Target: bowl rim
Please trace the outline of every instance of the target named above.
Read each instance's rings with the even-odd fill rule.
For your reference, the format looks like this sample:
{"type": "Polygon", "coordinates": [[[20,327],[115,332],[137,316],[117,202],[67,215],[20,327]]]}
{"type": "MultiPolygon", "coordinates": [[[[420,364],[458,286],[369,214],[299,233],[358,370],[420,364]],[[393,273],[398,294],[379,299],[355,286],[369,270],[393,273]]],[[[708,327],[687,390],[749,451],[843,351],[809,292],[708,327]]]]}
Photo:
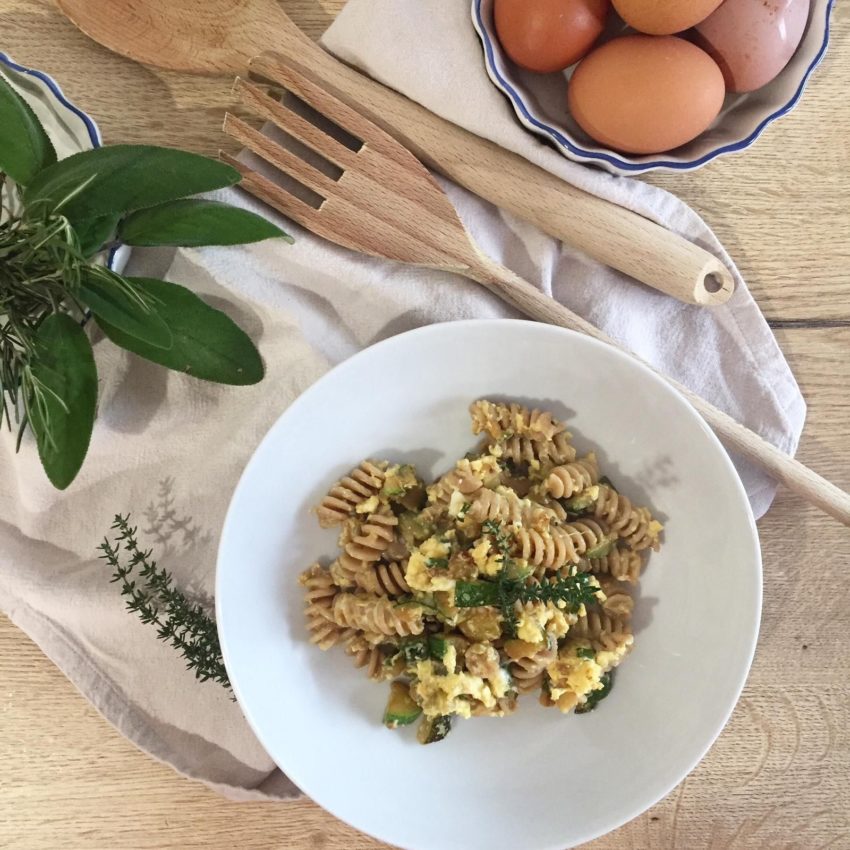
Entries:
{"type": "Polygon", "coordinates": [[[0,65],[5,65],[11,70],[37,79],[46,86],[61,105],[81,120],[88,134],[92,148],[100,148],[103,144],[102,135],[98,126],[94,119],[68,99],[58,82],[45,72],[19,64],[7,53],[0,49],[0,65]]]}
{"type": "MultiPolygon", "coordinates": [[[[333,816],[361,832],[381,841],[396,844],[398,837],[381,828],[365,828],[340,814],[336,804],[328,803],[322,789],[309,782],[305,783],[297,765],[281,765],[266,744],[265,725],[257,720],[253,704],[245,698],[239,674],[234,666],[233,649],[224,625],[234,617],[225,615],[225,570],[221,567],[227,558],[230,541],[236,534],[238,503],[255,468],[262,465],[263,448],[272,442],[274,434],[283,427],[282,423],[305,404],[305,399],[321,389],[330,376],[348,372],[365,355],[373,356],[376,349],[390,348],[402,339],[439,334],[449,327],[460,332],[468,326],[488,326],[497,332],[504,327],[522,325],[579,339],[591,347],[608,349],[614,356],[629,361],[663,392],[676,397],[693,414],[695,422],[719,451],[720,461],[729,473],[740,498],[750,532],[749,537],[755,572],[755,608],[751,625],[746,634],[747,646],[734,696],[729,705],[714,721],[698,754],[672,783],[665,783],[663,791],[624,819],[613,822],[601,831],[592,830],[580,838],[579,845],[606,835],[634,819],[665,798],[697,768],[725,729],[740,699],[751,672],[760,633],[764,587],[763,560],[758,530],[745,488],[729,455],[716,435],[686,397],[643,362],[601,341],[569,329],[527,320],[503,319],[470,319],[429,324],[380,340],[340,362],[315,381],[292,402],[266,431],[245,466],[233,491],[223,522],[216,555],[215,593],[215,612],[222,654],[234,695],[248,724],[275,763],[302,791],[333,816]]],[[[545,850],[562,850],[563,843],[546,846],[545,850]]],[[[539,850],[543,850],[543,845],[534,845],[539,850]]]]}
{"type": "Polygon", "coordinates": [[[588,150],[573,141],[560,130],[534,116],[522,96],[497,68],[495,57],[498,49],[483,18],[482,5],[485,0],[472,0],[472,21],[483,47],[485,68],[492,82],[509,99],[520,122],[530,131],[551,140],[562,155],[579,162],[596,164],[619,173],[638,174],[653,170],[684,171],[695,170],[722,156],[741,152],[751,147],[766,129],[770,125],[794,109],[798,103],[813,73],[823,60],[829,45],[831,33],[831,15],[836,0],[827,0],[825,8],[825,21],[824,38],[815,56],[805,71],[799,84],[789,101],[764,118],[746,138],[718,147],[696,159],[684,161],[661,159],[645,162],[635,162],[611,151],[599,152],[588,150]]]}
{"type": "MultiPolygon", "coordinates": [[[[99,127],[94,118],[71,101],[65,94],[58,82],[51,76],[45,72],[22,65],[14,60],[7,52],[0,50],[0,74],[16,90],[14,77],[2,74],[4,68],[11,72],[33,78],[41,84],[41,90],[47,97],[52,96],[56,102],[54,110],[64,109],[76,118],[82,126],[78,128],[77,135],[82,143],[83,136],[80,130],[84,130],[92,149],[103,147],[103,138],[99,127]]],[[[125,266],[130,254],[129,246],[113,246],[109,251],[104,265],[119,273],[125,266]]],[[[46,131],[50,136],[49,127],[46,131]]]]}

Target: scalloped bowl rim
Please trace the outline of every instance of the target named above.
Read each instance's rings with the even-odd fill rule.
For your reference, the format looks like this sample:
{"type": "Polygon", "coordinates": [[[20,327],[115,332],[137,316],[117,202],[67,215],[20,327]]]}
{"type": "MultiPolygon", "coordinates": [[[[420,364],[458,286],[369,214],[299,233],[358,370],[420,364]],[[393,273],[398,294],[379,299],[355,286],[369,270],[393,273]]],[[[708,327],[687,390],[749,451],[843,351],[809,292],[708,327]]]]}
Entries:
{"type": "Polygon", "coordinates": [[[646,162],[635,162],[611,152],[599,152],[588,150],[569,138],[560,130],[534,116],[522,96],[510,81],[505,78],[496,66],[495,57],[497,49],[482,15],[482,0],[472,0],[472,22],[484,48],[485,66],[491,80],[509,99],[521,123],[535,134],[550,138],[562,154],[579,162],[596,164],[619,173],[636,174],[653,170],[688,171],[697,169],[722,156],[741,152],[751,147],[766,129],[770,125],[794,109],[798,103],[812,74],[821,63],[829,46],[831,29],[831,15],[836,0],[827,0],[825,8],[825,21],[824,38],[812,61],[806,69],[800,82],[790,100],[764,118],[746,138],[719,147],[693,160],[681,161],[662,159],[646,162]]]}

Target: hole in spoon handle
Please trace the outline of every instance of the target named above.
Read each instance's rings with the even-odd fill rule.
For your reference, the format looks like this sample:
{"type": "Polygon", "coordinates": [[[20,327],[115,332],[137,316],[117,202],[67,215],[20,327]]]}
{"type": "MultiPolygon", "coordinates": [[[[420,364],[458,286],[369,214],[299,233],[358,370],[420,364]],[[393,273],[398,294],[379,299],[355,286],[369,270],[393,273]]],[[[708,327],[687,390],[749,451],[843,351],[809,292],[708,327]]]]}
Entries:
{"type": "Polygon", "coordinates": [[[735,289],[735,281],[733,275],[724,265],[718,262],[708,264],[703,270],[697,281],[694,291],[694,299],[696,303],[705,306],[717,306],[729,300],[735,289]]]}

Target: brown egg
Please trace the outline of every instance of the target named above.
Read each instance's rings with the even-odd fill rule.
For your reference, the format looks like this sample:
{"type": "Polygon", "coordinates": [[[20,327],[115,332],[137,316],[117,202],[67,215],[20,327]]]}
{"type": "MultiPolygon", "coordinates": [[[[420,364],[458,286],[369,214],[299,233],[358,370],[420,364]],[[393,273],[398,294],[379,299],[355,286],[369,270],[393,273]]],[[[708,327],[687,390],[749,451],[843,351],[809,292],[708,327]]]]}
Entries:
{"type": "Polygon", "coordinates": [[[613,0],[614,7],[623,20],[635,29],[643,33],[658,35],[667,35],[680,32],[693,26],[708,17],[724,0],[613,0]]]}
{"type": "Polygon", "coordinates": [[[494,19],[499,40],[506,53],[518,66],[540,73],[560,71],[575,63],[586,54],[603,31],[610,8],[610,0],[495,0],[494,19]]]}
{"type": "Polygon", "coordinates": [[[749,92],[767,84],[779,74],[795,53],[805,31],[810,9],[810,0],[726,0],[721,7],[697,27],[697,41],[718,63],[725,77],[728,91],[749,92]]]}
{"type": "Polygon", "coordinates": [[[572,116],[587,134],[604,146],[629,153],[652,154],[673,149],[692,140],[710,126],[722,108],[725,92],[723,75],[716,63],[700,48],[679,38],[629,35],[611,41],[590,53],[577,67],[569,83],[568,100],[572,116]]]}

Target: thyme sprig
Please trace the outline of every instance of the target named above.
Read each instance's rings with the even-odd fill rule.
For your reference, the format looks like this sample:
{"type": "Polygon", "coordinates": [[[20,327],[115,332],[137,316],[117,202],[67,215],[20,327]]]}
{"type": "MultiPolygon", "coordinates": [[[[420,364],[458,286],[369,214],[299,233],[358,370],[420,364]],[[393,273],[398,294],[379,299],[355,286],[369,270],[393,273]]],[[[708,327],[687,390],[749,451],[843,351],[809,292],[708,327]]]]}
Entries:
{"type": "Polygon", "coordinates": [[[175,588],[171,574],[157,565],[150,550],[142,550],[139,546],[136,527],[131,526],[129,516],[116,515],[112,526],[114,543],[107,536],[98,548],[102,552],[100,556],[113,570],[112,582],[119,583],[122,595],[126,596],[126,609],[138,615],[142,623],[155,625],[159,639],[169,643],[182,654],[188,667],[200,681],[214,681],[229,689],[230,683],[223,661],[215,620],[209,616],[201,605],[189,601],[184,594],[175,588]]]}
{"type": "Polygon", "coordinates": [[[482,580],[469,582],[459,581],[455,587],[455,603],[459,608],[485,606],[498,607],[502,615],[503,629],[508,636],[515,636],[517,628],[517,603],[537,602],[552,603],[575,614],[583,605],[594,603],[599,588],[589,573],[577,573],[541,581],[523,577],[511,555],[511,539],[498,522],[490,520],[482,524],[483,531],[491,536],[500,553],[501,568],[494,581],[482,580]]]}

